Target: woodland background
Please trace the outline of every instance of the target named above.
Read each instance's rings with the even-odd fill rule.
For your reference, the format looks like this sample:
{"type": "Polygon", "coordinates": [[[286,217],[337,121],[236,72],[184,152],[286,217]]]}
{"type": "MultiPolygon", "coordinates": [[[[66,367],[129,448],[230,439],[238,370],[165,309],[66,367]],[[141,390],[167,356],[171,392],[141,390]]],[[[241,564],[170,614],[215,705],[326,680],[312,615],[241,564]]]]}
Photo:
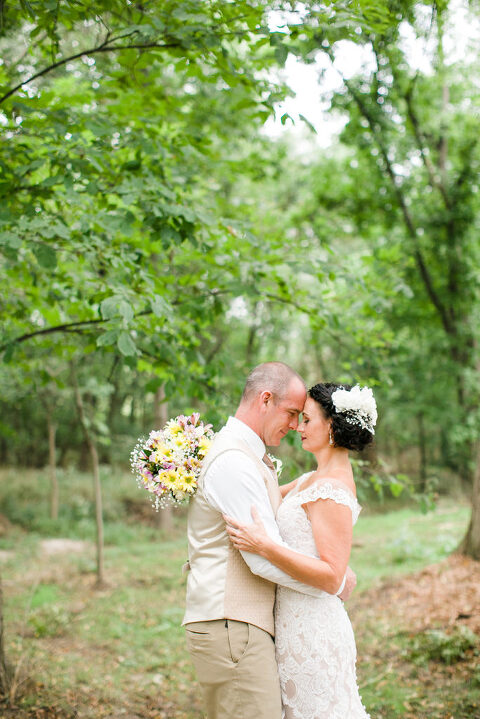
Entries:
{"type": "MultiPolygon", "coordinates": [[[[132,602],[131,625],[138,628],[133,607],[161,596],[167,607],[165,666],[178,665],[155,701],[128,705],[129,687],[119,680],[132,717],[200,717],[200,705],[182,687],[196,686],[176,628],[183,587],[177,573],[184,557],[184,513],[154,515],[128,475],[129,454],[138,437],[176,414],[197,410],[217,429],[236,407],[247,371],[260,362],[279,358],[296,368],[310,385],[321,379],[371,385],[380,408],[376,442],[366,456],[354,458],[359,496],[367,515],[355,555],[360,566],[381,566],[371,581],[394,581],[395,574],[425,570],[423,599],[442,595],[441,585],[459,581],[456,615],[410,604],[412,593],[389,583],[384,595],[397,591],[404,620],[417,614],[425,620],[411,638],[426,663],[442,662],[463,678],[442,708],[433,706],[435,690],[417,670],[417,700],[389,695],[394,686],[374,666],[389,666],[389,659],[369,656],[368,637],[360,647],[375,716],[478,716],[478,627],[471,623],[480,601],[475,585],[480,557],[479,386],[479,179],[480,9],[476,2],[349,1],[199,0],[166,1],[4,0],[0,4],[0,397],[1,533],[4,612],[1,616],[0,679],[4,716],[119,716],[122,703],[97,691],[82,700],[81,666],[105,677],[105,655],[96,667],[86,638],[75,673],[57,687],[52,677],[69,676],[73,619],[104,633],[104,649],[116,642],[101,605],[107,598],[118,611],[132,602]],[[293,59],[298,72],[317,72],[318,113],[308,116],[284,110],[293,59]],[[131,582],[127,558],[136,554],[147,595],[114,600],[112,588],[131,582]],[[53,559],[43,541],[62,540],[64,553],[53,559]],[[329,67],[337,68],[337,88],[329,90],[324,80],[329,67]],[[153,548],[174,558],[164,567],[153,548]],[[351,50],[351,68],[337,61],[351,50]],[[324,142],[333,121],[340,130],[324,142]],[[58,661],[58,675],[47,664],[58,661]]],[[[312,466],[292,435],[279,450],[286,479],[312,466]]],[[[359,625],[372,601],[366,580],[358,589],[359,625]]],[[[154,639],[146,631],[127,678],[154,639]]],[[[415,662],[403,644],[396,653],[410,673],[415,662]]],[[[160,626],[152,614],[144,626],[160,626]]],[[[392,637],[408,630],[397,624],[392,637]]]]}

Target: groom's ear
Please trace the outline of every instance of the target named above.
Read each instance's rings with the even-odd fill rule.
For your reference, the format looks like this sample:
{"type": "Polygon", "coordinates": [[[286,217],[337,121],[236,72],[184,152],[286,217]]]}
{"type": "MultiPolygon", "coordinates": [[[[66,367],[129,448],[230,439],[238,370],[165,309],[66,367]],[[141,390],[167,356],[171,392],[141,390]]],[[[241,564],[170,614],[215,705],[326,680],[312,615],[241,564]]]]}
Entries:
{"type": "Polygon", "coordinates": [[[268,403],[272,400],[273,396],[271,392],[267,390],[266,390],[262,392],[260,396],[262,405],[268,405],[268,403]]]}

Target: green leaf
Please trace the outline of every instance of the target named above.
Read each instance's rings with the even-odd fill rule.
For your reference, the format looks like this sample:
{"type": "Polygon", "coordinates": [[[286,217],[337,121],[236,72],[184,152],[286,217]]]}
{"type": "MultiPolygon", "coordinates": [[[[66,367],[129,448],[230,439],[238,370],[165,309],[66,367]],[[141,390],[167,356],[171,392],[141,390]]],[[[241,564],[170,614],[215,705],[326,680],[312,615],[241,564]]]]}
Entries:
{"type": "Polygon", "coordinates": [[[100,305],[100,311],[103,319],[111,319],[118,316],[119,312],[118,308],[120,303],[122,300],[117,296],[110,296],[102,301],[100,305]]]}
{"type": "Polygon", "coordinates": [[[168,316],[172,312],[171,308],[164,298],[156,294],[151,301],[152,310],[155,316],[163,318],[168,316]]]}
{"type": "Polygon", "coordinates": [[[15,346],[13,343],[9,344],[8,344],[3,354],[3,361],[8,364],[11,360],[13,356],[15,348],[15,346]]]}
{"type": "Polygon", "coordinates": [[[139,353],[129,333],[123,331],[120,334],[117,341],[117,346],[121,353],[125,356],[133,356],[139,353]]]}
{"type": "Polygon", "coordinates": [[[57,259],[55,250],[49,246],[42,244],[35,244],[32,249],[38,262],[40,266],[46,269],[54,269],[57,265],[57,259]]]}
{"type": "Polygon", "coordinates": [[[288,56],[289,52],[288,48],[285,44],[280,44],[275,47],[274,52],[275,57],[278,63],[282,66],[284,65],[288,56]]]}
{"type": "Polygon", "coordinates": [[[13,249],[17,249],[21,246],[22,242],[21,238],[17,234],[10,231],[5,231],[0,234],[0,244],[4,244],[13,249]]]}
{"type": "Polygon", "coordinates": [[[118,329],[113,329],[105,332],[98,337],[96,343],[97,347],[110,346],[116,343],[119,333],[118,329]]]}
{"type": "Polygon", "coordinates": [[[112,319],[120,316],[128,323],[134,318],[134,311],[132,305],[122,298],[114,295],[103,300],[100,305],[100,311],[103,319],[112,319]]]}
{"type": "Polygon", "coordinates": [[[145,391],[148,392],[155,393],[164,383],[164,379],[159,377],[153,377],[145,386],[145,391]]]}
{"type": "Polygon", "coordinates": [[[313,125],[303,114],[299,114],[299,118],[305,123],[314,134],[318,134],[316,129],[313,125]]]}
{"type": "Polygon", "coordinates": [[[404,485],[393,480],[392,482],[391,480],[389,487],[391,492],[394,497],[396,497],[400,496],[400,495],[404,489],[404,485]]]}
{"type": "Polygon", "coordinates": [[[35,13],[32,7],[28,1],[29,0],[20,0],[20,3],[22,7],[29,15],[34,21],[35,18],[35,13]]]}
{"type": "Polygon", "coordinates": [[[126,322],[130,322],[134,316],[134,311],[132,305],[125,301],[126,300],[121,300],[118,304],[118,309],[119,313],[126,322]]]}

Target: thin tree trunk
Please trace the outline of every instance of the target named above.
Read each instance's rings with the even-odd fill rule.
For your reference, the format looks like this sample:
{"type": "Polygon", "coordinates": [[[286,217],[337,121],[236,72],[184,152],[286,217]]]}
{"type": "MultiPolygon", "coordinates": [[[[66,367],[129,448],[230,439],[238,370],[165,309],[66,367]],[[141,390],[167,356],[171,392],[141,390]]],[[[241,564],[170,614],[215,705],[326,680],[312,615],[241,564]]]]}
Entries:
{"type": "Polygon", "coordinates": [[[3,604],[3,595],[2,580],[0,575],[0,693],[2,697],[8,698],[10,694],[10,688],[12,677],[12,672],[6,658],[5,652],[4,631],[3,604]]]}
{"type": "Polygon", "coordinates": [[[78,412],[79,420],[83,430],[91,461],[94,485],[96,516],[96,534],[97,562],[97,579],[96,586],[100,588],[105,585],[104,574],[104,549],[103,526],[103,515],[101,486],[99,472],[99,465],[98,454],[94,440],[89,430],[86,422],[82,397],[76,381],[74,381],[75,393],[75,398],[78,412]]]}
{"type": "Polygon", "coordinates": [[[248,333],[246,347],[246,366],[248,367],[252,365],[255,348],[255,344],[258,331],[257,319],[259,310],[260,303],[258,301],[253,308],[253,315],[250,327],[248,333]]]}
{"type": "Polygon", "coordinates": [[[419,488],[421,492],[425,492],[427,483],[427,456],[426,439],[425,434],[423,413],[419,413],[417,416],[418,422],[418,438],[420,454],[419,480],[419,488]]]}
{"type": "Polygon", "coordinates": [[[478,442],[476,449],[477,463],[472,492],[472,514],[467,532],[458,549],[459,552],[473,558],[478,561],[480,560],[480,442],[478,442]]]}
{"type": "MultiPolygon", "coordinates": [[[[154,396],[154,425],[155,429],[162,429],[168,419],[168,404],[165,400],[165,395],[164,386],[162,385],[157,390],[154,396]]],[[[157,526],[163,531],[167,533],[171,532],[173,528],[173,513],[171,505],[159,510],[157,514],[157,526]]]]}
{"type": "Polygon", "coordinates": [[[51,519],[56,520],[58,519],[58,482],[56,472],[56,426],[52,419],[52,415],[49,409],[47,416],[48,435],[49,457],[49,466],[50,488],[50,515],[51,519]]]}

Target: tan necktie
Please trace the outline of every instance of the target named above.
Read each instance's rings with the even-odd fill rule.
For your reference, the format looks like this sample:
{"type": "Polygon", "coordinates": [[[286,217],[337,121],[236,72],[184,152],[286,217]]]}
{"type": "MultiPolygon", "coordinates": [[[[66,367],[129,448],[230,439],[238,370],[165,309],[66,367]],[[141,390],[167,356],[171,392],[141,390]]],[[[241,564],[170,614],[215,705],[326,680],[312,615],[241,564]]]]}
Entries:
{"type": "Polygon", "coordinates": [[[277,475],[274,463],[272,461],[266,452],[263,457],[263,462],[267,465],[274,475],[277,480],[277,475]]]}

